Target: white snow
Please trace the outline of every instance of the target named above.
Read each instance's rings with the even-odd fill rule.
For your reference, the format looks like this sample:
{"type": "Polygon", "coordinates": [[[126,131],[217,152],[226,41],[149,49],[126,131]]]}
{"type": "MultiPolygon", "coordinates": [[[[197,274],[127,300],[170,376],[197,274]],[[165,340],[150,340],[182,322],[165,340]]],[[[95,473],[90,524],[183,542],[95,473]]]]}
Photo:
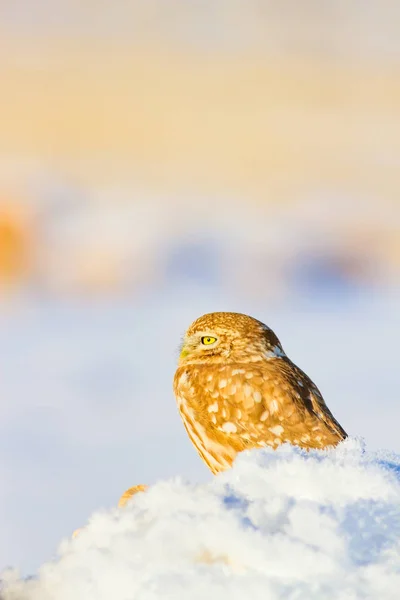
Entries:
{"type": "Polygon", "coordinates": [[[360,440],[350,438],[334,450],[307,452],[285,445],[277,451],[265,449],[242,453],[231,470],[211,479],[209,483],[194,485],[177,479],[154,484],[148,492],[136,495],[125,508],[96,512],[77,538],[64,540],[60,545],[57,558],[41,567],[35,579],[20,579],[15,571],[4,572],[3,600],[121,600],[196,599],[308,600],[363,599],[398,600],[400,587],[400,455],[366,451],[360,440]]]}

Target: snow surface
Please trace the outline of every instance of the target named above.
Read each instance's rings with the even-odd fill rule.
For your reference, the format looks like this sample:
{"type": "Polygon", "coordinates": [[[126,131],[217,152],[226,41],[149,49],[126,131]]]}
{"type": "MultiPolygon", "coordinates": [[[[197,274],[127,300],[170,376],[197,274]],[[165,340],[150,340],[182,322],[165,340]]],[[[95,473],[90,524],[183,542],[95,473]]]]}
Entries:
{"type": "Polygon", "coordinates": [[[77,538],[61,542],[57,558],[43,566],[35,579],[19,579],[15,571],[4,573],[3,600],[98,600],[219,599],[308,600],[363,599],[398,600],[400,587],[400,455],[366,452],[360,440],[350,438],[334,450],[306,452],[286,445],[276,452],[270,449],[246,452],[239,456],[234,468],[214,478],[208,483],[195,485],[176,479],[155,484],[148,492],[136,495],[125,508],[96,512],[77,538]]]}

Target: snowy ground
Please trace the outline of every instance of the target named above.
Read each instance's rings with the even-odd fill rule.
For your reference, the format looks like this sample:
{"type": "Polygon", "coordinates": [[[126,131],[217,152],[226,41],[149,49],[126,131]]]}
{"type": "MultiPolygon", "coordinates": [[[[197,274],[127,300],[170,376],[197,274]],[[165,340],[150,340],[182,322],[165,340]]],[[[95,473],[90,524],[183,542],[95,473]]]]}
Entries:
{"type": "Polygon", "coordinates": [[[0,569],[9,566],[18,567],[24,575],[34,574],[40,565],[52,557],[60,540],[69,537],[74,529],[84,524],[95,510],[115,506],[121,493],[133,484],[152,484],[178,475],[194,484],[213,480],[189,441],[177,414],[171,387],[180,335],[194,318],[211,310],[236,310],[249,313],[268,323],[278,334],[286,351],[319,385],[332,411],[351,435],[364,437],[369,450],[387,448],[400,453],[398,430],[398,342],[400,331],[398,315],[398,291],[386,296],[332,297],[323,301],[296,298],[296,302],[267,307],[241,300],[233,301],[212,291],[165,290],[142,300],[57,303],[35,298],[2,310],[0,328],[1,379],[0,438],[0,569]]]}
{"type": "Polygon", "coordinates": [[[155,484],[148,492],[135,496],[125,508],[97,512],[77,538],[62,542],[57,560],[42,566],[37,578],[24,581],[14,572],[5,573],[4,600],[104,600],[213,599],[307,600],[364,599],[397,600],[400,587],[400,456],[366,452],[360,442],[351,438],[330,452],[306,452],[286,446],[278,450],[256,450],[242,455],[233,469],[199,486],[177,480],[155,484]]]}

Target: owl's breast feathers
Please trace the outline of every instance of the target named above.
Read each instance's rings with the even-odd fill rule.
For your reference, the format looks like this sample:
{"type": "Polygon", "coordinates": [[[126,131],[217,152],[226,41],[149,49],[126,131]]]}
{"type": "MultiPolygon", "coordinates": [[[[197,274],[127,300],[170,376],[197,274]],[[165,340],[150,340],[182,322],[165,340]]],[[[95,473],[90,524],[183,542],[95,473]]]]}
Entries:
{"type": "Polygon", "coordinates": [[[303,371],[286,358],[278,358],[258,363],[232,364],[223,366],[206,364],[190,364],[177,368],[174,380],[174,389],[180,413],[190,438],[201,456],[214,473],[229,468],[237,453],[247,448],[267,446],[276,447],[286,442],[306,448],[322,448],[334,445],[348,436],[328,409],[318,389],[303,371]]]}

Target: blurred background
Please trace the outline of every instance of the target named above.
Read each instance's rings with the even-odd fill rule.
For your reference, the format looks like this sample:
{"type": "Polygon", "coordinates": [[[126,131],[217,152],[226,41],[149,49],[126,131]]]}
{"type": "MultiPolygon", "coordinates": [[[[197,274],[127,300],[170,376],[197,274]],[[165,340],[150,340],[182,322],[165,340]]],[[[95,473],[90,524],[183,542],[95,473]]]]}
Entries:
{"type": "Polygon", "coordinates": [[[196,482],[211,478],[189,441],[177,413],[171,387],[180,337],[193,319],[207,311],[230,310],[250,313],[276,330],[288,355],[316,380],[335,415],[351,435],[364,437],[369,447],[399,451],[398,359],[400,280],[400,4],[394,0],[345,1],[193,0],[116,0],[112,3],[88,0],[1,0],[0,11],[0,569],[11,564],[30,574],[55,553],[58,542],[84,523],[95,509],[115,505],[121,493],[132,485],[177,476],[196,482]]]}

